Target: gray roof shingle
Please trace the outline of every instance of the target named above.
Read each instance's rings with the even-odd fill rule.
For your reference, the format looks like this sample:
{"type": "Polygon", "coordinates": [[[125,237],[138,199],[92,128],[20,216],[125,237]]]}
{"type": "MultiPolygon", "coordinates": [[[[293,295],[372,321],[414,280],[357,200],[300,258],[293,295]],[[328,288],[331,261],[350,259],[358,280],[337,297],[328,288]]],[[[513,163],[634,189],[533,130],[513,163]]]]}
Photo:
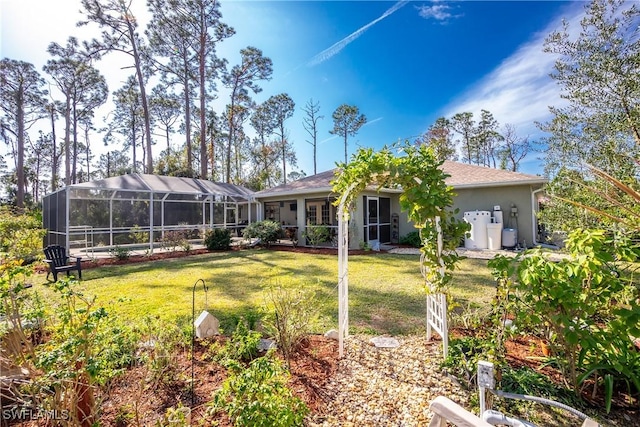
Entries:
{"type": "MultiPolygon", "coordinates": [[[[548,180],[539,176],[474,165],[451,161],[445,161],[442,167],[443,171],[451,177],[446,178],[446,183],[455,188],[490,187],[522,185],[530,184],[535,185],[544,184],[548,180]]],[[[331,182],[335,176],[337,168],[317,174],[293,182],[260,191],[255,194],[256,198],[283,195],[287,195],[314,192],[331,191],[331,182]]]]}

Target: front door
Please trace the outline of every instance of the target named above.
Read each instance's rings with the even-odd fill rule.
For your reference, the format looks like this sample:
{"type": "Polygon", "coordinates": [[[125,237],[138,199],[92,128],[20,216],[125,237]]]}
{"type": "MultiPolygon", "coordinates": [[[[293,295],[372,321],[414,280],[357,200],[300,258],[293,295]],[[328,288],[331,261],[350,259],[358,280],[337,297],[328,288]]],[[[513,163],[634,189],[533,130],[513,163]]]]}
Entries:
{"type": "Polygon", "coordinates": [[[379,197],[367,197],[366,232],[367,241],[371,247],[376,247],[379,243],[379,197]]]}

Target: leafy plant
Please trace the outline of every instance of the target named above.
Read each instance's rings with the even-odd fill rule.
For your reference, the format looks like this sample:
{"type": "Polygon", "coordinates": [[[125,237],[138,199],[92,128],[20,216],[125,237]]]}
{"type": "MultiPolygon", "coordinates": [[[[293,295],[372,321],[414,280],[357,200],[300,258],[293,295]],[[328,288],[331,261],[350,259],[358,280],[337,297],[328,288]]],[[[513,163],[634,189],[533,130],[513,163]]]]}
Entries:
{"type": "Polygon", "coordinates": [[[120,246],[115,246],[114,248],[110,250],[110,254],[118,260],[127,260],[130,256],[130,249],[120,246]]]}
{"type": "Polygon", "coordinates": [[[248,328],[246,323],[243,318],[237,325],[236,328],[232,334],[231,339],[226,343],[224,348],[221,353],[222,358],[224,358],[223,363],[227,364],[234,361],[248,362],[255,358],[258,354],[258,346],[261,338],[261,334],[248,328]]]}
{"type": "Polygon", "coordinates": [[[136,224],[132,227],[130,235],[131,240],[133,243],[137,243],[139,244],[144,243],[148,243],[149,241],[149,232],[145,231],[142,231],[141,227],[136,224]]]}
{"type": "Polygon", "coordinates": [[[311,246],[315,247],[324,242],[329,242],[331,239],[331,231],[330,227],[323,225],[312,225],[306,227],[302,235],[307,241],[311,246]]]}
{"type": "Polygon", "coordinates": [[[264,245],[268,246],[272,243],[276,242],[280,237],[282,231],[279,223],[271,220],[266,220],[262,221],[256,222],[247,225],[243,231],[243,237],[247,239],[255,238],[259,239],[264,245]]]}
{"type": "Polygon", "coordinates": [[[20,259],[28,263],[32,262],[42,257],[42,239],[46,235],[46,231],[42,229],[42,219],[37,211],[33,213],[13,213],[7,206],[0,208],[0,250],[6,253],[9,258],[16,259],[20,259]]]}
{"type": "Polygon", "coordinates": [[[633,348],[629,336],[640,336],[640,307],[635,286],[624,274],[625,262],[637,261],[637,247],[628,240],[608,234],[601,230],[576,230],[569,234],[566,247],[571,257],[557,262],[550,262],[541,250],[528,251],[514,260],[499,256],[490,262],[490,266],[495,269],[495,276],[511,289],[511,297],[516,305],[515,312],[519,323],[544,331],[553,338],[552,343],[554,354],[558,355],[566,377],[573,390],[578,393],[580,384],[591,376],[603,378],[605,387],[605,406],[610,407],[614,381],[622,381],[639,393],[640,359],[633,348]]]}
{"type": "Polygon", "coordinates": [[[450,373],[463,381],[465,386],[469,389],[474,389],[477,383],[476,378],[478,360],[487,360],[488,347],[490,343],[486,338],[474,337],[463,337],[461,338],[454,338],[449,341],[449,351],[443,365],[450,373]]]}
{"type": "Polygon", "coordinates": [[[228,250],[231,245],[231,233],[229,229],[217,228],[215,229],[207,230],[205,234],[204,243],[208,250],[228,250]]]}
{"type": "Polygon", "coordinates": [[[165,232],[162,240],[162,244],[165,248],[171,252],[175,252],[177,247],[183,247],[187,240],[185,236],[185,232],[180,230],[171,230],[165,232]]]}
{"type": "Polygon", "coordinates": [[[362,250],[367,251],[371,251],[372,249],[371,245],[367,242],[363,241],[360,241],[359,244],[359,248],[362,250]]]}
{"type": "Polygon", "coordinates": [[[231,373],[215,396],[209,407],[209,412],[225,411],[235,426],[276,427],[301,426],[309,410],[302,400],[296,397],[287,386],[288,373],[273,353],[268,354],[252,361],[246,369],[238,365],[231,367],[231,373]]]}
{"type": "Polygon", "coordinates": [[[191,425],[191,408],[183,406],[180,402],[174,409],[174,407],[168,408],[165,412],[162,423],[159,422],[155,425],[160,426],[181,426],[185,427],[191,425]]]}
{"type": "Polygon", "coordinates": [[[399,242],[400,244],[405,245],[406,245],[418,248],[422,246],[422,242],[418,231],[411,231],[405,235],[400,237],[399,242]]]}
{"type": "Polygon", "coordinates": [[[95,299],[86,296],[74,289],[77,282],[65,278],[50,285],[60,298],[60,303],[57,308],[50,339],[47,343],[36,348],[35,366],[45,375],[37,376],[32,385],[32,389],[42,408],[68,413],[70,425],[83,425],[94,422],[97,410],[97,405],[94,395],[94,386],[99,380],[106,381],[102,376],[106,368],[113,372],[101,357],[100,348],[102,343],[99,335],[100,327],[107,315],[105,308],[93,308],[95,299]]]}

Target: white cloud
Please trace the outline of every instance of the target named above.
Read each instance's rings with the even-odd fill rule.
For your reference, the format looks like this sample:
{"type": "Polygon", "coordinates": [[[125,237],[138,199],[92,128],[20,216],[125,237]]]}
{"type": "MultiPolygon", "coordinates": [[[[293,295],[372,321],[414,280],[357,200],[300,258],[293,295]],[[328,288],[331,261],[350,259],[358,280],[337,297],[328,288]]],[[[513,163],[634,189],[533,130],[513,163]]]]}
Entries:
{"type": "Polygon", "coordinates": [[[396,3],[379,17],[365,25],[341,40],[314,56],[307,64],[307,66],[313,66],[318,65],[336,55],[348,45],[362,35],[367,30],[374,25],[392,14],[404,6],[409,0],[401,0],[396,3]]]}
{"type": "Polygon", "coordinates": [[[457,18],[462,15],[455,15],[452,11],[452,7],[448,4],[436,2],[430,6],[424,5],[420,6],[416,6],[417,11],[418,9],[419,16],[425,19],[434,19],[443,22],[447,21],[452,18],[457,18]]]}
{"type": "MultiPolygon", "coordinates": [[[[535,35],[532,40],[520,47],[515,53],[505,60],[494,70],[468,91],[448,105],[443,112],[444,116],[449,117],[456,113],[468,111],[479,117],[481,108],[491,111],[500,124],[514,124],[522,134],[540,133],[535,126],[534,121],[545,121],[550,117],[549,106],[562,106],[564,102],[560,96],[560,89],[557,84],[549,75],[553,71],[556,58],[553,54],[543,52],[544,39],[553,31],[561,30],[561,20],[559,16],[546,27],[542,32],[535,35]]],[[[574,6],[565,10],[564,16],[574,30],[578,25],[584,11],[582,5],[574,6]]]]}

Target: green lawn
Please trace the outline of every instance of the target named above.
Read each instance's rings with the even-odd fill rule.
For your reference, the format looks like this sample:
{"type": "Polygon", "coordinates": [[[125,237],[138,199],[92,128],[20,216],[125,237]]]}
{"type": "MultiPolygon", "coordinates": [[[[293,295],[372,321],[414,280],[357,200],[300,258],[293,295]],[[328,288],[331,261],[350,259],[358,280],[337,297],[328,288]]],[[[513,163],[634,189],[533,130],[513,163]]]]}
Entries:
{"type": "MultiPolygon", "coordinates": [[[[337,326],[337,256],[309,254],[264,250],[246,250],[225,253],[214,253],[142,263],[94,268],[83,271],[83,280],[80,285],[86,294],[96,296],[98,304],[106,307],[110,313],[135,322],[147,315],[168,319],[191,316],[193,285],[199,279],[204,279],[209,288],[207,295],[209,311],[221,320],[223,326],[228,325],[241,315],[264,307],[266,300],[264,286],[293,279],[315,289],[321,316],[323,330],[337,326]]],[[[395,335],[416,333],[424,330],[425,298],[422,279],[419,270],[419,257],[415,255],[373,254],[349,257],[350,282],[349,297],[351,331],[395,335]]],[[[494,285],[484,260],[467,259],[462,261],[456,273],[452,292],[453,298],[464,306],[470,301],[476,303],[489,302],[494,294],[494,285]]],[[[196,293],[196,314],[205,308],[205,293],[199,284],[196,293]]],[[[34,283],[47,283],[43,274],[35,278],[34,283]]]]}

